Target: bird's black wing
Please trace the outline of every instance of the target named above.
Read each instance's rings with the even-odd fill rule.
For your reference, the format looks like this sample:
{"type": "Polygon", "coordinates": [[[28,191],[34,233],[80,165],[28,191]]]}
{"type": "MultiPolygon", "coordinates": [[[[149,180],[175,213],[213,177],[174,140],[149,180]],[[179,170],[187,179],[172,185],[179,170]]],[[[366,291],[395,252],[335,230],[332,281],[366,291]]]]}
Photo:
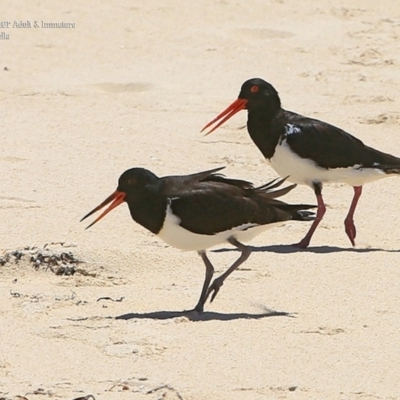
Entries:
{"type": "Polygon", "coordinates": [[[181,195],[196,188],[201,187],[201,183],[212,182],[224,184],[237,187],[243,189],[249,189],[254,187],[252,183],[244,180],[226,178],[223,174],[217,173],[226,167],[220,167],[213,169],[189,175],[175,176],[168,176],[161,178],[162,194],[168,197],[173,197],[181,195]]]}
{"type": "MultiPolygon", "coordinates": [[[[186,229],[199,234],[213,234],[231,229],[246,224],[261,225],[293,219],[304,220],[309,219],[311,213],[301,214],[298,209],[306,209],[314,206],[292,206],[273,199],[273,195],[268,193],[268,189],[257,188],[253,189],[245,189],[233,184],[211,181],[200,183],[171,200],[172,212],[181,219],[180,225],[186,229]]],[[[281,189],[282,194],[287,190],[281,189]]]]}
{"type": "Polygon", "coordinates": [[[281,118],[285,118],[286,124],[280,124],[282,130],[282,138],[286,138],[287,142],[291,149],[301,157],[314,160],[318,165],[324,168],[343,168],[358,165],[365,168],[400,168],[400,159],[389,154],[384,153],[365,145],[362,141],[341,129],[322,121],[305,117],[291,112],[285,111],[281,118]]]}

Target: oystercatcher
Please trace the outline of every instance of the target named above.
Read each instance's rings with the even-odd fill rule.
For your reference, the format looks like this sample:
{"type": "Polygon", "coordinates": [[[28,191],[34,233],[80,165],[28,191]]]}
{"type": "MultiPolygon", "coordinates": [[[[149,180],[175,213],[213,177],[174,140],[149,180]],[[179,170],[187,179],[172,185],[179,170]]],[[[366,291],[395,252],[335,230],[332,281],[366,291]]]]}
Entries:
{"type": "Polygon", "coordinates": [[[126,171],[121,175],[116,191],[80,220],[82,221],[111,202],[109,207],[94,221],[86,229],[90,227],[123,202],[127,202],[132,219],[156,235],[171,246],[184,250],[196,250],[206,266],[205,278],[199,301],[194,310],[201,312],[208,297],[213,301],[227,277],[249,257],[251,249],[240,242],[244,240],[250,240],[268,228],[288,220],[308,221],[315,217],[314,213],[306,210],[317,207],[310,205],[290,205],[275,199],[291,191],[296,185],[290,186],[276,190],[286,179],[275,180],[256,188],[250,182],[234,179],[229,179],[218,173],[224,167],[184,176],[169,176],[160,178],[150,171],[142,168],[133,168],[126,171]],[[224,242],[228,242],[240,250],[241,254],[228,270],[210,284],[215,269],[206,255],[206,249],[224,242]]]}
{"type": "Polygon", "coordinates": [[[324,215],[326,210],[322,195],[322,187],[324,183],[339,182],[351,185],[354,189],[354,194],[349,211],[344,221],[345,231],[353,246],[355,245],[356,229],[353,218],[357,204],[362,192],[363,184],[395,174],[400,174],[400,158],[379,151],[367,146],[360,140],[339,128],[322,121],[310,118],[282,109],[278,93],[272,85],[262,79],[255,78],[246,81],[242,86],[238,99],[204,127],[202,132],[216,122],[219,121],[207,134],[212,132],[240,110],[247,109],[248,113],[247,129],[252,139],[264,156],[279,175],[294,183],[308,185],[313,189],[317,198],[318,206],[317,215],[307,234],[297,245],[302,248],[306,248],[309,244],[313,234],[324,215]]]}

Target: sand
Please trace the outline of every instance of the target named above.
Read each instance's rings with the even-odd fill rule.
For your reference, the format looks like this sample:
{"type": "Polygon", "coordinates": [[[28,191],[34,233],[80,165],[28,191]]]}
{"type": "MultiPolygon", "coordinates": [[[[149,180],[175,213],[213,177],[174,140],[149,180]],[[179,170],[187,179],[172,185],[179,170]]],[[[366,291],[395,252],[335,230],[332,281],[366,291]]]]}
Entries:
{"type": "MultiPolygon", "coordinates": [[[[265,232],[252,242],[254,252],[240,270],[229,277],[213,304],[207,303],[204,315],[180,314],[196,304],[205,272],[198,254],[170,248],[131,220],[126,206],[120,207],[87,232],[80,218],[115,190],[119,175],[127,168],[140,165],[160,175],[185,174],[226,165],[226,175],[262,183],[276,177],[243,128],[247,115],[243,111],[210,136],[200,135],[199,130],[236,98],[243,80],[262,76],[278,89],[285,108],[339,125],[372,146],[400,156],[399,126],[400,4],[393,0],[318,1],[262,0],[140,1],[2,1],[1,21],[31,22],[31,28],[0,28],[10,38],[0,40],[1,109],[0,254],[29,246],[18,264],[11,260],[0,267],[0,399],[74,399],[92,394],[96,400],[137,399],[400,399],[400,350],[399,181],[392,178],[366,185],[356,213],[357,246],[352,249],[342,225],[353,193],[347,185],[331,185],[323,189],[328,211],[307,252],[288,246],[302,239],[310,223],[293,223],[265,232]],[[42,251],[52,254],[68,253],[82,261],[74,275],[57,275],[42,263],[35,268],[28,259],[42,251]],[[75,28],[34,28],[34,21],[74,23],[75,28]]],[[[239,255],[227,243],[208,253],[219,274],[239,255]]],[[[316,202],[312,190],[300,186],[284,198],[289,202],[316,202]]]]}

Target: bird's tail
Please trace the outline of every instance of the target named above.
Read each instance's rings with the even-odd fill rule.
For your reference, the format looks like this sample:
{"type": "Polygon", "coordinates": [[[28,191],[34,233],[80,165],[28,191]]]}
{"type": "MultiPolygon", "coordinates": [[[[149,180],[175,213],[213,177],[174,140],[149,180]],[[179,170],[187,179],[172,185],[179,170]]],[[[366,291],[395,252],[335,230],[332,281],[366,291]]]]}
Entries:
{"type": "Polygon", "coordinates": [[[288,177],[280,179],[278,178],[252,190],[262,193],[263,197],[268,197],[269,200],[268,203],[273,205],[279,209],[289,214],[293,220],[306,221],[314,220],[316,216],[313,211],[305,211],[310,209],[317,208],[317,205],[301,204],[288,204],[284,202],[276,199],[283,196],[295,188],[298,185],[294,184],[276,190],[272,190],[278,188],[285,182],[288,177]]]}
{"type": "Polygon", "coordinates": [[[305,221],[310,221],[314,220],[316,216],[315,212],[311,211],[306,211],[305,212],[304,207],[307,208],[315,207],[314,208],[317,206],[313,206],[305,205],[302,210],[298,210],[294,215],[294,220],[305,221]]]}
{"type": "Polygon", "coordinates": [[[386,165],[379,165],[379,167],[378,168],[387,174],[400,174],[400,166],[386,165]]]}

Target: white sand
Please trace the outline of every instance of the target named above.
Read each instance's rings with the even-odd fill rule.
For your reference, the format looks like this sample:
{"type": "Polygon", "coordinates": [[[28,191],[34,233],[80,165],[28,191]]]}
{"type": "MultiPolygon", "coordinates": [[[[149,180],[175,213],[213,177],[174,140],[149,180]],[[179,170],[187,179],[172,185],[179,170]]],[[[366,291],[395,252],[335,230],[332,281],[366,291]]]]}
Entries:
{"type": "MultiPolygon", "coordinates": [[[[65,277],[25,264],[0,266],[0,398],[67,399],[93,394],[97,400],[138,399],[372,399],[400,399],[400,350],[399,181],[391,178],[366,186],[356,214],[357,247],[352,250],[342,225],[354,191],[345,185],[331,185],[323,191],[329,208],[309,251],[291,251],[287,245],[301,240],[310,224],[290,223],[259,236],[252,244],[258,249],[228,280],[200,320],[176,313],[196,305],[205,271],[199,256],[170,248],[132,221],[125,205],[86,232],[78,220],[114,190],[119,176],[128,167],[143,166],[160,175],[189,173],[226,165],[226,175],[263,183],[276,176],[243,129],[247,115],[243,111],[210,136],[204,138],[198,131],[236,98],[243,80],[262,76],[279,90],[284,108],[322,119],[341,127],[373,146],[400,156],[399,126],[400,118],[400,4],[395,1],[293,1],[287,0],[189,1],[20,1],[2,0],[1,21],[75,22],[75,29],[2,29],[11,39],[0,41],[1,110],[0,249],[5,250],[60,241],[77,246],[66,249],[88,262],[81,267],[98,275],[65,277]],[[293,318],[282,316],[257,318],[268,309],[293,313],[293,318]],[[105,296],[124,301],[96,300],[105,296]],[[127,320],[115,318],[130,314],[127,320]]],[[[233,251],[209,253],[219,274],[239,255],[233,251]]],[[[290,202],[316,202],[311,189],[299,187],[284,198],[290,202]]]]}

